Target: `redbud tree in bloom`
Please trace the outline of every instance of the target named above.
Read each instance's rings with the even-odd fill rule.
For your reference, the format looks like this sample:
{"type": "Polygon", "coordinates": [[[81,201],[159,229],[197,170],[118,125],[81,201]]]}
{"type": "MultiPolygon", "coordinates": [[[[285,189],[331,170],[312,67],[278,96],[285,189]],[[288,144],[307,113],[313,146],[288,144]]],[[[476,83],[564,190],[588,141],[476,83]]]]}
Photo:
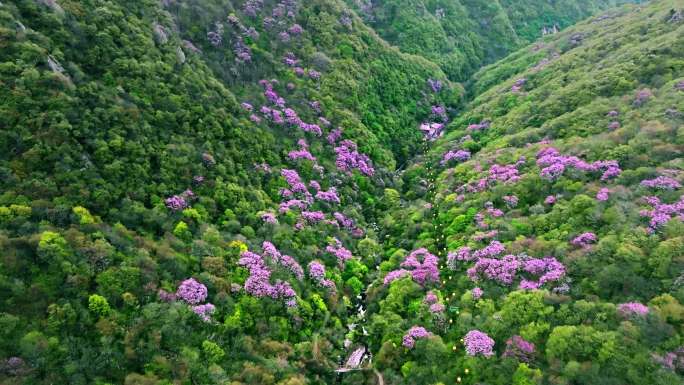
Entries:
{"type": "Polygon", "coordinates": [[[416,339],[428,338],[432,334],[423,327],[418,326],[414,326],[409,329],[407,333],[403,336],[402,343],[403,346],[411,350],[415,345],[416,339]]]}
{"type": "Polygon", "coordinates": [[[503,355],[505,357],[511,357],[516,359],[521,362],[530,362],[534,356],[535,350],[535,345],[531,342],[524,340],[521,336],[515,335],[506,341],[506,349],[503,355]]]}
{"type": "Polygon", "coordinates": [[[491,338],[485,333],[478,330],[470,330],[464,338],[464,343],[467,354],[472,356],[481,355],[486,357],[490,357],[494,355],[493,349],[495,341],[491,338]]]}
{"type": "Polygon", "coordinates": [[[649,312],[649,308],[641,303],[635,302],[628,302],[630,303],[625,303],[618,305],[617,310],[620,315],[624,317],[643,316],[647,315],[649,312]]]}
{"type": "Polygon", "coordinates": [[[197,281],[193,278],[190,278],[183,281],[179,286],[176,293],[176,297],[190,304],[194,305],[198,304],[202,302],[206,299],[207,295],[207,290],[206,286],[197,281]]]}

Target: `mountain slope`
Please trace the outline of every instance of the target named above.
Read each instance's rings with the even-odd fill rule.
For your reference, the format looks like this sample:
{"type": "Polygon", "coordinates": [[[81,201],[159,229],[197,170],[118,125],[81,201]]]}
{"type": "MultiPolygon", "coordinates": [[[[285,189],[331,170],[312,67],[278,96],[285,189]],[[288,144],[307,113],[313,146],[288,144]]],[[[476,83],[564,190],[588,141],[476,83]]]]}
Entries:
{"type": "Polygon", "coordinates": [[[385,39],[405,52],[421,55],[439,64],[450,79],[457,81],[464,81],[479,68],[540,37],[545,29],[550,33],[566,27],[601,10],[626,3],[626,1],[590,1],[586,0],[553,2],[543,0],[521,1],[492,1],[484,3],[477,1],[442,1],[438,0],[390,1],[379,2],[348,0],[349,4],[385,39]]]}
{"type": "Polygon", "coordinates": [[[440,281],[424,288],[406,277],[373,292],[373,340],[381,358],[375,363],[391,373],[401,373],[405,383],[448,381],[460,377],[464,383],[582,383],[652,383],[673,384],[681,382],[683,289],[682,284],[682,209],[684,80],[682,2],[664,1],[596,17],[540,41],[475,74],[472,89],[479,94],[448,127],[448,133],[404,174],[404,196],[413,201],[412,207],[390,210],[381,224],[391,234],[386,243],[388,260],[380,268],[387,273],[400,268],[397,249],[428,248],[440,258],[440,281]],[[437,335],[405,352],[399,346],[400,336],[416,324],[437,335]],[[444,312],[431,312],[424,303],[429,288],[445,307],[444,312]],[[455,360],[447,373],[441,363],[445,360],[455,360]],[[384,321],[389,319],[403,320],[399,328],[384,321]],[[491,340],[476,334],[466,337],[473,330],[485,333],[491,340]]]}
{"type": "MultiPolygon", "coordinates": [[[[390,46],[341,1],[113,0],[24,0],[0,3],[0,109],[0,382],[10,384],[447,384],[681,384],[683,366],[682,209],[683,11],[681,0],[665,0],[613,10],[541,40],[474,74],[467,85],[473,99],[465,103],[463,86],[449,81],[443,66],[390,46]]],[[[465,74],[532,37],[546,16],[567,13],[572,21],[594,10],[587,2],[465,2],[448,4],[474,20],[501,19],[494,29],[473,21],[456,28],[482,56],[469,67],[456,63],[453,68],[465,74]]],[[[432,30],[436,44],[450,37],[432,30]]]]}

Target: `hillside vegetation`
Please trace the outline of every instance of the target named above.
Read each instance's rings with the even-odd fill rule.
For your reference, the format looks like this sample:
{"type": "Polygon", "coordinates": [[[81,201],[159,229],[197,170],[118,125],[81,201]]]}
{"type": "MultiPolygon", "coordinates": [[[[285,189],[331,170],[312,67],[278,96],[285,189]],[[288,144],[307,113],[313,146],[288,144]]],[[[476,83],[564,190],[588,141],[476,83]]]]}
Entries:
{"type": "Polygon", "coordinates": [[[684,373],[684,160],[684,2],[661,0],[635,6],[611,1],[540,2],[536,1],[353,4],[335,0],[294,1],[163,0],[19,0],[0,4],[0,225],[0,383],[15,384],[492,384],[681,384],[684,373]],[[556,24],[561,31],[536,40],[542,27],[556,24]],[[572,25],[598,10],[621,5],[572,25]],[[441,6],[450,17],[431,17],[441,6]]]}
{"type": "Polygon", "coordinates": [[[637,3],[641,1],[607,0],[582,0],[560,1],[534,0],[496,0],[487,2],[468,0],[421,0],[399,1],[395,0],[376,2],[365,0],[347,0],[349,4],[385,39],[405,52],[423,56],[440,65],[449,78],[456,81],[465,81],[480,67],[502,57],[506,54],[535,40],[545,33],[554,33],[601,10],[627,3],[637,3]]]}

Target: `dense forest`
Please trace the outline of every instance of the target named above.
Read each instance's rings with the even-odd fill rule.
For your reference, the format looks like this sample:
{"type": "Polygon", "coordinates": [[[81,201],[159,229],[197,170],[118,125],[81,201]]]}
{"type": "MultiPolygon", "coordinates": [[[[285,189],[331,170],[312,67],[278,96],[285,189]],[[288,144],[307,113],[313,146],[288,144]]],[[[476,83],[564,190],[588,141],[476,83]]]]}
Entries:
{"type": "Polygon", "coordinates": [[[244,384],[289,385],[306,384],[679,385],[684,379],[684,0],[543,0],[387,0],[1,0],[0,13],[0,384],[95,384],[99,385],[244,384]]]}

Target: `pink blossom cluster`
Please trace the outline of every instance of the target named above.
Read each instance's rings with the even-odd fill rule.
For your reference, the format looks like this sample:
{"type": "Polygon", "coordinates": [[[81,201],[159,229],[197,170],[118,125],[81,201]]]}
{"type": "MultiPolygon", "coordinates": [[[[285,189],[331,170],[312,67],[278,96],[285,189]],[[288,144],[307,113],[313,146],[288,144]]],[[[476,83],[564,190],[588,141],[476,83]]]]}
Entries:
{"type": "Polygon", "coordinates": [[[303,130],[304,132],[311,133],[315,135],[320,137],[322,135],[322,131],[321,127],[317,124],[308,123],[304,122],[299,123],[299,128],[303,130]]]}
{"type": "Polygon", "coordinates": [[[428,85],[432,91],[432,92],[436,93],[440,92],[443,86],[443,85],[442,81],[435,79],[430,78],[430,79],[427,80],[428,85]]]}
{"type": "Polygon", "coordinates": [[[490,167],[488,174],[487,181],[491,183],[496,181],[504,183],[514,183],[520,180],[519,172],[517,167],[524,162],[524,158],[521,158],[522,162],[520,160],[514,164],[504,165],[495,164],[490,167]]]}
{"type": "Polygon", "coordinates": [[[432,291],[428,291],[425,297],[423,302],[428,305],[430,305],[438,302],[439,300],[437,295],[432,291]]]}
{"type": "Polygon", "coordinates": [[[211,318],[211,314],[215,313],[216,308],[213,304],[209,303],[205,303],[207,304],[195,305],[197,306],[192,306],[191,310],[200,317],[203,321],[208,322],[210,322],[211,318]]]}
{"type": "Polygon", "coordinates": [[[505,252],[505,246],[500,242],[494,239],[490,244],[482,249],[477,250],[473,253],[471,258],[465,260],[470,260],[482,258],[492,258],[500,255],[505,252]]]}
{"type": "Polygon", "coordinates": [[[431,115],[433,119],[438,120],[442,122],[446,122],[448,119],[447,113],[445,107],[441,105],[433,105],[431,108],[431,115]]]}
{"type": "Polygon", "coordinates": [[[483,290],[481,288],[477,287],[476,287],[472,289],[471,294],[473,298],[473,299],[477,300],[481,298],[483,294],[483,290]]]}
{"type": "Polygon", "coordinates": [[[571,240],[571,244],[581,247],[587,247],[591,244],[596,242],[597,238],[595,234],[591,232],[586,232],[584,233],[579,235],[571,240]]]}
{"type": "Polygon", "coordinates": [[[423,132],[423,133],[426,140],[432,141],[444,135],[444,131],[445,125],[444,123],[432,122],[425,122],[420,125],[419,129],[423,132]]]}
{"type": "Polygon", "coordinates": [[[544,203],[548,205],[552,205],[556,203],[556,197],[552,195],[550,195],[545,198],[544,203]]]}
{"type": "Polygon", "coordinates": [[[255,18],[263,6],[263,0],[247,0],[243,5],[242,9],[245,14],[250,17],[255,18]]]}
{"type": "Polygon", "coordinates": [[[439,300],[437,296],[433,291],[429,291],[426,296],[423,302],[428,306],[428,310],[433,314],[439,314],[444,313],[445,307],[439,300]]]}
{"type": "MultiPolygon", "coordinates": [[[[254,39],[258,39],[259,34],[254,27],[246,28],[240,21],[238,17],[232,14],[227,17],[228,22],[240,32],[244,37],[248,37],[254,39]]],[[[238,37],[237,39],[242,45],[242,37],[238,37]]],[[[251,56],[251,51],[250,54],[251,56]]],[[[245,60],[248,61],[250,60],[245,60]]]]}
{"type": "Polygon", "coordinates": [[[363,174],[367,176],[372,176],[375,171],[371,164],[370,160],[367,155],[358,152],[356,143],[350,140],[344,140],[338,145],[340,146],[334,148],[336,155],[336,165],[339,169],[350,173],[352,170],[357,169],[363,174]]]}
{"type": "Polygon", "coordinates": [[[303,139],[298,140],[299,150],[293,150],[288,153],[288,157],[292,160],[296,160],[301,159],[309,160],[315,162],[316,159],[309,151],[307,142],[303,139]]]}
{"type": "Polygon", "coordinates": [[[676,370],[684,370],[684,346],[680,346],[680,347],[673,351],[667,352],[663,355],[653,353],[652,356],[654,362],[660,365],[669,370],[675,371],[676,370]]]}
{"type": "Polygon", "coordinates": [[[470,261],[474,259],[471,252],[471,247],[463,246],[456,250],[448,253],[447,258],[447,265],[452,269],[457,269],[457,261],[470,261]]]}
{"type": "Polygon", "coordinates": [[[286,169],[282,169],[281,174],[287,183],[290,187],[291,192],[305,194],[309,194],[306,185],[302,181],[299,175],[296,170],[286,169]]]}
{"type": "Polygon", "coordinates": [[[267,173],[271,172],[271,168],[269,164],[264,162],[263,163],[257,164],[254,165],[255,170],[267,173]]]}
{"type": "Polygon", "coordinates": [[[463,185],[457,189],[457,192],[467,191],[472,193],[485,191],[491,186],[498,182],[505,183],[514,183],[520,180],[518,167],[525,163],[525,157],[520,157],[520,159],[513,164],[505,165],[493,164],[489,170],[487,176],[467,185],[463,185]]]}
{"type": "Polygon", "coordinates": [[[297,208],[302,210],[306,209],[309,205],[308,201],[297,199],[291,199],[281,203],[279,206],[279,212],[282,213],[286,213],[293,209],[293,208],[297,208]]]}
{"type": "Polygon", "coordinates": [[[500,217],[504,215],[503,211],[497,208],[495,208],[492,202],[486,202],[485,205],[486,213],[495,218],[496,218],[500,217]]]}
{"type": "Polygon", "coordinates": [[[638,302],[628,302],[630,303],[625,303],[618,305],[617,310],[620,315],[624,317],[639,316],[646,316],[649,312],[649,308],[646,306],[638,302]]]}
{"type": "Polygon", "coordinates": [[[236,62],[241,63],[251,62],[252,57],[252,53],[250,48],[244,44],[242,37],[238,37],[235,42],[233,50],[236,58],[235,57],[236,62]]]}
{"type": "MultiPolygon", "coordinates": [[[[267,100],[271,103],[281,108],[285,107],[285,99],[279,96],[275,90],[274,91],[273,85],[276,81],[261,80],[259,83],[264,87],[264,95],[267,100]]],[[[264,109],[262,107],[262,113],[266,114],[264,109]]]]}
{"type": "Polygon", "coordinates": [[[331,132],[327,135],[327,139],[328,143],[332,145],[334,144],[341,138],[342,134],[342,129],[338,127],[338,128],[331,130],[331,132]]]}
{"type": "Polygon", "coordinates": [[[311,79],[314,80],[319,80],[321,76],[321,73],[315,70],[311,69],[310,68],[307,72],[307,76],[311,79]]]}
{"type": "Polygon", "coordinates": [[[499,234],[498,230],[489,230],[491,231],[483,232],[479,232],[472,235],[471,239],[474,241],[478,242],[486,239],[490,239],[495,237],[499,234]]]}
{"type": "Polygon", "coordinates": [[[394,270],[389,272],[384,278],[383,283],[384,285],[388,285],[392,282],[396,280],[410,275],[410,271],[403,269],[397,269],[399,270],[394,270]]]}
{"type": "Polygon", "coordinates": [[[659,176],[653,179],[645,180],[641,181],[640,185],[645,187],[657,189],[662,190],[674,190],[678,189],[682,187],[680,183],[676,179],[666,176],[659,176]]]}
{"type": "Polygon", "coordinates": [[[485,333],[478,330],[470,330],[465,336],[463,340],[465,345],[466,353],[471,356],[482,355],[486,357],[490,357],[494,355],[493,349],[495,341],[491,338],[485,333]]]}
{"type": "Polygon", "coordinates": [[[327,191],[320,190],[316,193],[315,198],[319,200],[338,204],[341,202],[336,189],[332,187],[327,191]]]}
{"type": "Polygon", "coordinates": [[[474,282],[478,282],[480,275],[484,275],[488,279],[504,285],[511,285],[516,277],[517,272],[521,265],[519,259],[514,255],[505,255],[502,259],[486,258],[478,258],[474,266],[468,268],[467,273],[468,277],[474,282]]]}
{"type": "Polygon", "coordinates": [[[314,282],[321,286],[334,291],[335,289],[335,283],[331,280],[325,278],[326,273],[325,266],[321,263],[317,261],[311,261],[308,266],[309,276],[314,282]]]}
{"type": "Polygon", "coordinates": [[[602,171],[601,180],[607,180],[618,176],[621,172],[617,161],[612,160],[589,163],[574,156],[565,156],[560,154],[558,150],[553,147],[546,147],[537,153],[537,165],[541,167],[540,176],[545,179],[550,181],[554,181],[560,177],[564,173],[567,168],[574,168],[582,171],[591,172],[602,171]]]}
{"type": "Polygon", "coordinates": [[[440,303],[437,303],[430,305],[429,310],[432,314],[440,314],[444,312],[445,308],[446,307],[442,304],[440,303]]]}
{"type": "Polygon", "coordinates": [[[439,282],[438,258],[423,247],[410,253],[400,265],[404,269],[409,270],[413,280],[419,284],[424,285],[429,282],[439,282]]]}
{"type": "Polygon", "coordinates": [[[412,349],[415,345],[416,339],[428,338],[432,334],[423,327],[417,326],[412,326],[408,331],[403,337],[402,341],[402,345],[408,349],[412,349]]]}
{"type": "Polygon", "coordinates": [[[295,36],[299,35],[303,32],[303,28],[298,24],[294,24],[288,28],[288,33],[295,36]]]}
{"type": "Polygon", "coordinates": [[[539,259],[525,256],[507,255],[498,259],[505,251],[504,245],[495,240],[484,248],[473,252],[469,247],[461,247],[454,252],[450,252],[447,257],[447,266],[453,270],[458,269],[458,262],[475,261],[475,265],[467,269],[467,275],[474,282],[480,281],[480,276],[504,285],[510,285],[521,275],[519,288],[528,290],[537,289],[547,283],[553,283],[561,280],[565,277],[566,271],[564,265],[551,256],[539,259]],[[526,278],[523,276],[536,278],[526,278]]]}
{"type": "Polygon", "coordinates": [[[177,211],[182,210],[189,207],[189,202],[195,195],[189,188],[182,193],[178,195],[174,195],[166,199],[165,202],[166,207],[172,210],[177,211]]]}
{"type": "Polygon", "coordinates": [[[521,91],[523,86],[526,84],[527,80],[526,78],[521,78],[516,80],[510,90],[513,93],[517,93],[521,91]]]}
{"type": "Polygon", "coordinates": [[[684,222],[684,195],[681,195],[679,201],[672,204],[663,204],[658,197],[653,196],[645,198],[645,201],[653,208],[650,210],[641,210],[639,215],[650,218],[649,223],[649,232],[653,233],[659,228],[669,221],[674,217],[680,218],[678,219],[684,222]]]}
{"type": "Polygon", "coordinates": [[[527,341],[518,335],[515,335],[506,341],[506,348],[503,355],[505,357],[509,357],[514,358],[521,362],[530,362],[534,356],[535,350],[535,344],[531,342],[527,341]]]}
{"type": "Polygon", "coordinates": [[[339,239],[333,237],[333,243],[328,245],[325,250],[336,257],[340,266],[343,267],[347,261],[353,257],[351,251],[345,248],[339,239]]]}
{"type": "MultiPolygon", "coordinates": [[[[189,278],[181,282],[174,297],[182,300],[190,305],[192,305],[191,310],[202,318],[206,322],[210,322],[210,315],[215,312],[215,307],[212,303],[199,304],[207,299],[207,287],[193,278],[189,278]]],[[[160,290],[160,299],[165,300],[171,300],[169,293],[164,292],[165,296],[162,296],[160,290]]]]}
{"type": "Polygon", "coordinates": [[[339,225],[349,230],[353,230],[356,227],[354,221],[350,218],[339,212],[335,212],[334,211],[333,216],[337,221],[339,225]]]}
{"type": "Polygon", "coordinates": [[[509,208],[515,208],[518,204],[518,197],[514,195],[509,195],[507,196],[503,196],[503,199],[506,204],[509,208]]]}
{"type": "Polygon", "coordinates": [[[175,293],[171,293],[163,289],[159,289],[158,291],[158,295],[159,299],[160,300],[164,302],[172,302],[176,300],[177,298],[175,293]]]}
{"type": "Polygon", "coordinates": [[[316,100],[313,100],[309,102],[308,105],[312,110],[318,114],[321,114],[322,112],[322,107],[320,102],[316,100]]]}
{"type": "Polygon", "coordinates": [[[303,219],[309,223],[311,224],[315,223],[319,223],[325,219],[325,215],[323,212],[319,211],[302,211],[301,214],[303,219]]]}
{"type": "Polygon", "coordinates": [[[596,199],[599,201],[607,201],[611,192],[611,190],[607,188],[601,188],[597,193],[596,195],[596,199]]]}
{"type": "Polygon", "coordinates": [[[285,120],[289,125],[294,126],[298,126],[302,124],[302,120],[299,117],[296,111],[290,108],[284,108],[283,112],[285,116],[285,120]]]}
{"type": "Polygon", "coordinates": [[[471,248],[466,246],[460,248],[453,252],[448,253],[447,258],[447,264],[453,269],[455,269],[457,261],[471,261],[480,258],[492,258],[502,254],[505,250],[504,245],[498,241],[493,240],[490,244],[482,249],[473,252],[471,248]]]}
{"type": "Polygon", "coordinates": [[[677,82],[674,86],[675,89],[679,91],[684,91],[684,80],[677,82]]]}
{"type": "Polygon", "coordinates": [[[271,224],[278,224],[278,220],[276,218],[275,214],[269,212],[265,212],[267,213],[262,214],[261,218],[264,223],[271,224]]]}
{"type": "Polygon", "coordinates": [[[488,120],[484,120],[479,123],[472,124],[468,125],[466,129],[469,131],[482,131],[489,128],[491,124],[492,123],[488,120]]]}
{"type": "Polygon", "coordinates": [[[347,28],[351,28],[352,24],[352,19],[350,15],[348,14],[343,14],[339,19],[339,23],[347,28]]]}
{"type": "Polygon", "coordinates": [[[444,154],[440,163],[442,165],[446,164],[452,160],[456,160],[458,162],[462,162],[471,158],[471,154],[468,150],[450,150],[444,154]]]}
{"type": "Polygon", "coordinates": [[[522,271],[534,276],[538,277],[536,280],[522,279],[519,285],[519,289],[532,290],[538,289],[547,283],[557,282],[565,277],[566,271],[565,266],[555,258],[551,257],[547,257],[540,259],[534,258],[525,260],[522,264],[522,271]]]}
{"type": "Polygon", "coordinates": [[[634,106],[639,107],[643,105],[653,97],[653,93],[650,89],[644,88],[645,89],[638,90],[635,95],[635,97],[633,103],[634,106]]]}
{"type": "Polygon", "coordinates": [[[224,26],[220,22],[216,22],[215,25],[215,30],[207,32],[207,38],[210,44],[216,47],[220,46],[222,42],[222,35],[224,30],[224,26]]]}
{"type": "Polygon", "coordinates": [[[291,256],[280,253],[278,249],[270,242],[264,241],[262,245],[262,249],[264,250],[264,255],[270,258],[271,263],[275,265],[280,265],[284,267],[292,273],[298,280],[302,280],[304,275],[303,269],[295,259],[291,256]]]}
{"type": "Polygon", "coordinates": [[[250,275],[245,282],[244,287],[247,293],[258,298],[269,297],[275,300],[284,300],[287,307],[296,306],[295,298],[296,294],[294,290],[288,282],[278,280],[275,284],[270,284],[271,271],[261,255],[248,251],[244,251],[241,256],[237,264],[248,269],[250,275]]]}

